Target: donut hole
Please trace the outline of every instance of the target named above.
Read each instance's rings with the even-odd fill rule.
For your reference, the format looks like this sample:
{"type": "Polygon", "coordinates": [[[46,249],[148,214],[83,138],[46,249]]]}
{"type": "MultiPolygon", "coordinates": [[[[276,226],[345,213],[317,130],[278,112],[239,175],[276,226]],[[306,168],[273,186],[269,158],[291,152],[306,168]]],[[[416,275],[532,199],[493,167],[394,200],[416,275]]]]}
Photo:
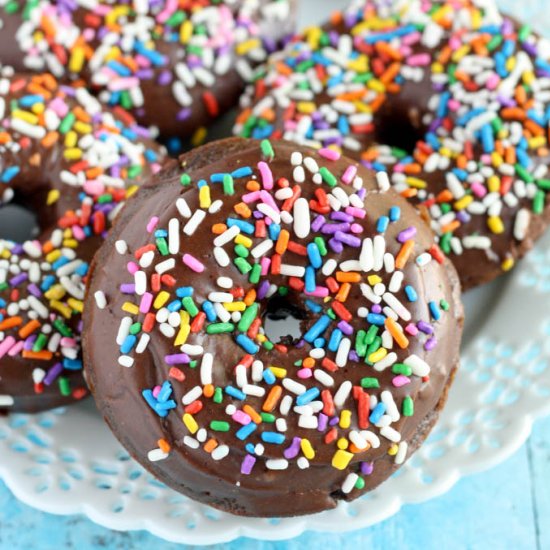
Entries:
{"type": "Polygon", "coordinates": [[[263,324],[266,335],[271,342],[278,344],[292,345],[298,342],[302,337],[302,323],[307,317],[306,312],[301,309],[292,302],[292,298],[288,296],[275,295],[268,300],[265,311],[263,324]]]}
{"type": "Polygon", "coordinates": [[[0,205],[0,240],[8,240],[20,243],[36,238],[40,231],[39,223],[36,214],[29,208],[18,202],[11,202],[4,205],[0,205]]]}

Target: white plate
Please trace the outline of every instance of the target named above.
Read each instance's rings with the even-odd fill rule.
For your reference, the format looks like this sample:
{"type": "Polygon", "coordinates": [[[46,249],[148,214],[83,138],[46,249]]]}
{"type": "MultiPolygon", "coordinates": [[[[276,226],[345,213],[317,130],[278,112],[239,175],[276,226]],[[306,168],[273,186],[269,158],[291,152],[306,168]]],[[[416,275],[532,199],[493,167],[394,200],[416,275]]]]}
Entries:
{"type": "MultiPolygon", "coordinates": [[[[445,492],[462,476],[485,469],[504,460],[525,442],[534,419],[550,412],[550,302],[550,233],[538,245],[535,251],[511,274],[466,296],[467,319],[461,367],[451,392],[448,404],[429,440],[397,474],[376,490],[351,504],[342,503],[335,510],[308,517],[273,520],[238,518],[194,502],[168,489],[151,477],[125,453],[104,424],[91,403],[33,416],[17,415],[0,419],[0,475],[18,498],[37,509],[59,514],[84,513],[92,520],[106,527],[119,530],[145,529],[166,540],[196,544],[220,543],[244,536],[273,540],[289,538],[308,530],[341,532],[368,526],[390,517],[404,504],[430,499],[445,492]]],[[[317,13],[327,13],[343,3],[327,0],[316,0],[317,13]]],[[[534,1],[522,3],[523,18],[527,12],[536,20],[536,12],[545,3],[534,1]]],[[[301,20],[315,21],[312,15],[301,20]]]]}

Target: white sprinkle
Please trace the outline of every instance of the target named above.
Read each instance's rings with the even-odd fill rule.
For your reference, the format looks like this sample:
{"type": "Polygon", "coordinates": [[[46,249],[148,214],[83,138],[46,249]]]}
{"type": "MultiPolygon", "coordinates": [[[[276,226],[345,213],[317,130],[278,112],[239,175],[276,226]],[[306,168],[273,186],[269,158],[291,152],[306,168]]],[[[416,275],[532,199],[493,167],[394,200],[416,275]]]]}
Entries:
{"type": "Polygon", "coordinates": [[[291,163],[294,167],[295,166],[301,165],[303,161],[303,157],[301,153],[297,151],[294,151],[291,155],[291,163]]]}
{"type": "Polygon", "coordinates": [[[301,197],[294,202],[294,232],[298,238],[303,239],[307,238],[311,229],[311,220],[309,210],[309,205],[308,200],[301,197]]]}
{"type": "Polygon", "coordinates": [[[173,218],[169,220],[168,229],[168,245],[170,254],[178,254],[180,246],[180,224],[178,218],[173,218]]]}
{"type": "Polygon", "coordinates": [[[519,241],[523,241],[527,234],[528,229],[530,222],[530,211],[522,207],[518,212],[515,219],[514,226],[514,238],[519,241]]]}
{"type": "Polygon", "coordinates": [[[297,265],[281,264],[280,269],[280,274],[284,276],[294,277],[301,278],[305,275],[305,267],[297,265]]]}
{"type": "Polygon", "coordinates": [[[325,386],[330,387],[334,385],[334,379],[327,373],[321,369],[317,367],[314,371],[314,378],[319,382],[325,386]]]}
{"type": "Polygon", "coordinates": [[[204,353],[204,349],[202,345],[200,345],[184,344],[184,345],[180,347],[182,352],[192,356],[196,356],[201,355],[204,353]]]}
{"type": "Polygon", "coordinates": [[[282,385],[289,391],[297,395],[299,395],[303,394],[306,390],[306,386],[293,380],[289,378],[284,378],[282,382],[282,385]]]}
{"type": "Polygon", "coordinates": [[[247,370],[246,366],[242,364],[238,364],[235,369],[235,377],[238,388],[239,387],[241,388],[248,384],[247,375],[247,370]]]}
{"type": "Polygon", "coordinates": [[[126,316],[121,319],[118,332],[116,339],[116,343],[121,346],[129,333],[130,328],[133,323],[132,317],[126,316]]]}
{"type": "MultiPolygon", "coordinates": [[[[381,443],[379,438],[376,434],[371,431],[367,430],[362,430],[361,434],[374,449],[379,448],[381,443]]],[[[371,397],[371,403],[372,401],[372,395],[371,397]]]]}
{"type": "Polygon", "coordinates": [[[94,293],[94,296],[97,307],[102,310],[106,307],[107,303],[106,297],[103,291],[99,290],[94,293]]]}
{"type": "Polygon", "coordinates": [[[223,232],[214,239],[214,247],[221,247],[230,242],[238,235],[240,234],[240,229],[236,224],[223,232]]]}
{"type": "Polygon", "coordinates": [[[298,423],[299,427],[307,429],[317,429],[318,427],[318,417],[313,415],[305,415],[303,414],[299,416],[299,418],[298,423]]]}
{"type": "Polygon", "coordinates": [[[176,260],[174,258],[170,258],[166,260],[162,262],[161,262],[155,266],[155,271],[159,274],[161,275],[166,272],[174,268],[176,264],[176,260]]]}
{"type": "Polygon", "coordinates": [[[126,254],[128,247],[127,242],[123,240],[117,240],[115,243],[115,247],[117,252],[122,255],[126,254]]]}
{"type": "Polygon", "coordinates": [[[340,343],[338,349],[335,360],[337,367],[343,367],[346,365],[348,357],[351,347],[351,340],[348,338],[343,338],[340,343]]]}
{"type": "Polygon", "coordinates": [[[380,429],[380,435],[391,441],[395,443],[398,443],[401,439],[401,434],[396,430],[390,426],[384,426],[384,427],[380,429]]]}
{"type": "Polygon", "coordinates": [[[265,464],[268,469],[273,470],[284,470],[288,468],[288,461],[285,459],[268,459],[265,464]]]}
{"type": "Polygon", "coordinates": [[[183,396],[181,400],[183,405],[186,406],[190,404],[202,396],[202,390],[201,386],[197,385],[189,391],[183,396]]]}
{"type": "Polygon", "coordinates": [[[404,276],[403,272],[401,271],[395,271],[391,279],[389,284],[388,289],[390,292],[394,293],[398,292],[401,288],[402,283],[404,276]]]}
{"type": "Polygon", "coordinates": [[[255,258],[259,258],[268,252],[275,245],[271,239],[266,239],[254,247],[251,251],[251,255],[255,258]]]}
{"type": "Polygon", "coordinates": [[[189,447],[193,449],[197,449],[200,445],[198,440],[190,436],[186,435],[183,439],[184,444],[189,447]]]}
{"type": "Polygon", "coordinates": [[[217,302],[215,303],[214,304],[214,308],[218,317],[219,317],[220,321],[225,322],[229,322],[231,319],[231,313],[226,310],[222,303],[218,302],[217,302]]]}
{"type": "Polygon", "coordinates": [[[269,205],[265,203],[259,203],[256,208],[275,223],[279,224],[281,220],[280,213],[273,208],[269,205]]]}
{"type": "Polygon", "coordinates": [[[373,252],[374,256],[373,263],[373,267],[374,271],[378,271],[382,270],[383,266],[384,257],[386,244],[385,238],[381,235],[375,235],[373,242],[373,252]]]}
{"type": "Polygon", "coordinates": [[[362,272],[368,272],[372,270],[374,265],[374,251],[373,242],[371,238],[365,238],[363,241],[359,261],[361,268],[362,272]]]}
{"type": "Polygon", "coordinates": [[[166,337],[169,338],[173,338],[175,335],[175,329],[170,324],[166,323],[163,323],[159,325],[159,329],[162,334],[166,337]]]}
{"type": "Polygon", "coordinates": [[[421,254],[416,258],[416,264],[421,267],[425,266],[431,262],[432,258],[431,254],[427,252],[425,252],[421,254]]]}
{"type": "Polygon", "coordinates": [[[408,445],[407,442],[403,441],[399,443],[398,447],[398,451],[395,456],[395,464],[399,465],[403,464],[406,458],[407,453],[408,449],[408,445]]]}
{"type": "Polygon", "coordinates": [[[262,361],[258,360],[255,360],[252,364],[252,380],[255,382],[261,382],[263,378],[263,369],[264,367],[262,361]]]}
{"type": "Polygon", "coordinates": [[[136,354],[140,354],[144,352],[148,345],[150,340],[150,335],[146,333],[143,333],[140,337],[140,338],[136,347],[136,354]]]}
{"type": "Polygon", "coordinates": [[[331,275],[337,267],[337,262],[335,259],[331,258],[332,259],[327,260],[325,264],[323,265],[322,270],[323,275],[327,276],[327,277],[331,275]]]}
{"type": "Polygon", "coordinates": [[[276,422],[275,423],[277,431],[282,432],[286,432],[287,430],[287,423],[285,419],[283,418],[277,418],[276,422]]]}
{"type": "Polygon", "coordinates": [[[3,394],[1,395],[0,396],[0,407],[10,407],[14,405],[14,399],[12,396],[3,394]]]}
{"type": "Polygon", "coordinates": [[[352,381],[347,380],[342,383],[334,396],[334,405],[339,408],[343,407],[346,400],[350,394],[352,389],[352,381]]]}
{"type": "Polygon", "coordinates": [[[135,272],[134,276],[135,284],[135,293],[139,296],[144,295],[147,289],[147,277],[144,271],[139,270],[135,272]]]}
{"type": "Polygon", "coordinates": [[[479,249],[486,250],[491,248],[491,240],[489,237],[474,235],[463,237],[462,242],[464,248],[469,249],[479,249]]]}
{"type": "Polygon", "coordinates": [[[386,414],[388,414],[393,422],[397,422],[401,416],[399,412],[393,397],[392,393],[386,390],[381,392],[381,400],[386,406],[386,414]]]}
{"type": "Polygon", "coordinates": [[[368,441],[361,435],[361,433],[356,430],[351,430],[348,436],[350,440],[357,448],[361,450],[366,449],[369,445],[368,441]]]}
{"type": "Polygon", "coordinates": [[[214,256],[218,264],[222,267],[226,267],[230,264],[230,260],[229,256],[223,248],[219,247],[215,247],[214,250],[214,256]]]}
{"type": "Polygon", "coordinates": [[[159,447],[148,452],[148,457],[149,461],[154,462],[160,461],[165,459],[170,455],[161,449],[159,447]]]}
{"type": "Polygon", "coordinates": [[[193,214],[191,218],[184,227],[183,232],[189,236],[193,235],[198,228],[201,223],[204,219],[206,214],[205,210],[197,209],[193,214]]]}
{"type": "Polygon", "coordinates": [[[177,199],[176,203],[176,207],[181,216],[185,218],[190,218],[192,214],[192,213],[185,199],[181,197],[177,199]]]}
{"type": "Polygon", "coordinates": [[[422,359],[416,355],[412,354],[402,362],[411,368],[414,375],[421,377],[427,376],[430,372],[430,366],[422,359]]]}
{"type": "Polygon", "coordinates": [[[211,456],[212,459],[217,461],[221,460],[226,457],[229,453],[230,449],[227,445],[219,445],[212,451],[211,456]]]}
{"type": "Polygon", "coordinates": [[[395,363],[397,359],[397,357],[396,353],[392,352],[388,354],[384,357],[384,358],[374,364],[373,367],[376,371],[380,372],[384,370],[395,363]]]}
{"type": "Polygon", "coordinates": [[[213,292],[209,293],[208,298],[211,302],[218,302],[222,303],[233,302],[234,298],[232,294],[231,293],[217,292],[213,292]]]}
{"type": "Polygon", "coordinates": [[[382,298],[390,308],[392,308],[395,312],[400,317],[405,321],[411,321],[411,314],[401,302],[396,298],[394,294],[388,293],[384,293],[382,298]]]}
{"type": "Polygon", "coordinates": [[[358,474],[354,473],[349,473],[351,474],[348,474],[342,485],[341,489],[344,494],[350,494],[353,489],[359,477],[358,474]]]}
{"type": "Polygon", "coordinates": [[[386,172],[377,172],[376,174],[376,178],[378,186],[380,190],[380,191],[385,192],[389,190],[390,188],[390,183],[388,175],[386,172]]]}
{"type": "Polygon", "coordinates": [[[218,286],[225,289],[231,289],[233,286],[233,280],[229,277],[218,277],[217,282],[218,286]]]}
{"type": "Polygon", "coordinates": [[[290,395],[286,395],[282,398],[281,403],[279,409],[280,413],[285,416],[288,414],[292,406],[293,400],[293,399],[290,395]]]}
{"type": "Polygon", "coordinates": [[[200,376],[202,386],[209,384],[213,384],[212,379],[213,355],[210,353],[205,353],[203,356],[200,369],[200,376]]]}
{"type": "Polygon", "coordinates": [[[255,385],[250,384],[246,384],[242,387],[242,391],[247,395],[249,395],[257,397],[263,397],[265,394],[265,390],[263,387],[255,385]]]}
{"type": "Polygon", "coordinates": [[[121,366],[129,368],[133,366],[134,362],[134,360],[131,356],[123,355],[119,357],[118,362],[121,366]]]}
{"type": "Polygon", "coordinates": [[[340,266],[341,271],[348,272],[361,270],[361,264],[359,261],[355,260],[348,260],[341,263],[340,266]]]}

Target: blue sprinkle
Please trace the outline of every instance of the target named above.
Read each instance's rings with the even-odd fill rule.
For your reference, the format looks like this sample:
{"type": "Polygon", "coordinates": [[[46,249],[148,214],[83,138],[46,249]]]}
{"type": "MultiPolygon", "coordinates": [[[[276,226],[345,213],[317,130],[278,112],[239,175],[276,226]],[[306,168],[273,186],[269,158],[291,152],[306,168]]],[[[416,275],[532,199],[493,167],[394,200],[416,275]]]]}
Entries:
{"type": "Polygon", "coordinates": [[[226,174],[224,173],[215,173],[210,176],[210,181],[213,183],[222,183],[224,178],[226,174]]]}
{"type": "Polygon", "coordinates": [[[128,77],[132,74],[130,69],[126,66],[119,62],[114,60],[107,62],[108,67],[119,75],[124,77],[128,77]]]}
{"type": "Polygon", "coordinates": [[[163,229],[159,229],[154,232],[154,237],[157,238],[164,238],[168,237],[168,233],[167,230],[163,229]]]}
{"type": "Polygon", "coordinates": [[[343,337],[343,332],[339,329],[337,328],[332,331],[329,341],[328,345],[328,349],[333,352],[336,352],[343,337]]]}
{"type": "Polygon", "coordinates": [[[67,257],[63,256],[56,261],[52,264],[52,268],[55,270],[56,270],[65,265],[70,261],[67,257]]]}
{"type": "Polygon", "coordinates": [[[378,326],[383,326],[385,322],[385,316],[381,314],[368,313],[367,317],[367,321],[371,324],[378,326]]]}
{"type": "Polygon", "coordinates": [[[263,371],[263,378],[266,383],[271,385],[275,383],[276,379],[276,378],[273,372],[268,368],[263,371]]]}
{"type": "Polygon", "coordinates": [[[307,246],[307,253],[310,261],[313,268],[318,269],[322,266],[322,257],[320,253],[319,249],[316,243],[309,243],[307,246]]]}
{"type": "Polygon", "coordinates": [[[383,402],[379,402],[373,410],[369,418],[370,422],[374,424],[376,424],[384,414],[386,410],[386,406],[383,402]]]}
{"type": "Polygon", "coordinates": [[[313,345],[314,348],[324,348],[326,344],[326,339],[322,337],[319,337],[314,340],[313,345]]]}
{"type": "Polygon", "coordinates": [[[87,263],[83,263],[79,265],[75,271],[76,274],[82,277],[86,276],[89,270],[89,264],[87,263]]]}
{"type": "Polygon", "coordinates": [[[208,183],[203,179],[202,179],[198,181],[197,186],[200,190],[203,187],[208,186],[208,183]]]}
{"type": "Polygon", "coordinates": [[[323,307],[312,300],[308,299],[306,300],[305,301],[305,305],[308,309],[314,313],[318,313],[322,311],[323,307]]]}
{"type": "Polygon", "coordinates": [[[246,396],[242,391],[230,385],[225,387],[225,392],[230,396],[236,399],[241,400],[245,400],[246,396]]]}
{"type": "Polygon", "coordinates": [[[255,454],[255,445],[251,443],[247,443],[245,446],[246,451],[251,454],[255,454]]]}
{"type": "Polygon", "coordinates": [[[15,177],[20,171],[20,167],[16,166],[10,166],[3,172],[1,177],[0,179],[3,183],[7,183],[15,177]]]}
{"type": "Polygon", "coordinates": [[[250,338],[244,333],[238,335],[235,339],[238,345],[242,347],[248,354],[256,354],[260,349],[258,345],[250,338]]]}
{"type": "Polygon", "coordinates": [[[73,359],[65,358],[63,361],[63,368],[66,370],[74,371],[78,371],[82,370],[83,366],[82,361],[79,359],[73,359]]]}
{"type": "Polygon", "coordinates": [[[272,241],[277,241],[281,231],[281,227],[280,225],[275,223],[271,223],[268,228],[269,236],[272,241]]]}
{"type": "Polygon", "coordinates": [[[176,295],[177,297],[182,298],[189,297],[193,295],[193,287],[180,287],[176,289],[176,295]]]}
{"type": "Polygon", "coordinates": [[[44,279],[40,287],[43,292],[45,292],[51,288],[55,283],[56,279],[54,275],[49,275],[44,278],[44,279]]]}
{"type": "Polygon", "coordinates": [[[315,272],[314,268],[310,266],[306,266],[305,279],[305,288],[306,292],[314,292],[316,287],[315,272]]]}
{"type": "Polygon", "coordinates": [[[400,207],[394,206],[390,208],[389,213],[389,217],[391,222],[395,222],[399,220],[401,215],[400,207]]]}
{"type": "Polygon", "coordinates": [[[429,305],[430,312],[434,320],[438,321],[441,317],[441,313],[438,306],[436,302],[432,301],[430,301],[428,305],[429,305]]]}
{"type": "Polygon", "coordinates": [[[252,224],[243,220],[232,218],[228,218],[226,223],[229,229],[230,228],[236,225],[245,233],[249,234],[253,234],[255,231],[255,226],[252,224]]]}
{"type": "Polygon", "coordinates": [[[277,444],[281,444],[285,441],[285,437],[282,433],[274,432],[263,432],[261,435],[262,440],[267,443],[277,444]]]}
{"type": "Polygon", "coordinates": [[[213,322],[217,319],[217,315],[214,307],[211,301],[205,300],[202,305],[202,308],[209,322],[213,322]]]}
{"type": "Polygon", "coordinates": [[[160,403],[167,401],[171,395],[173,390],[171,383],[169,381],[165,381],[162,386],[157,396],[157,401],[162,402],[160,403]]]}
{"type": "Polygon", "coordinates": [[[382,216],[378,219],[376,229],[379,233],[384,233],[387,229],[390,221],[388,217],[386,216],[382,216]]]}
{"type": "Polygon", "coordinates": [[[302,394],[296,398],[296,404],[299,406],[305,405],[309,403],[315,399],[320,395],[320,390],[316,387],[312,387],[302,394]]]}
{"type": "Polygon", "coordinates": [[[480,130],[481,134],[481,139],[484,150],[486,153],[490,153],[494,152],[495,147],[494,140],[494,136],[492,128],[489,124],[485,124],[480,130]]]}
{"type": "Polygon", "coordinates": [[[129,334],[125,339],[121,346],[120,347],[120,352],[123,354],[127,354],[133,349],[137,342],[137,338],[135,335],[129,334]]]}
{"type": "Polygon", "coordinates": [[[244,167],[244,166],[234,170],[230,175],[234,178],[239,178],[248,177],[252,175],[253,171],[251,167],[244,167]]]}
{"type": "Polygon", "coordinates": [[[411,302],[416,302],[418,298],[418,296],[415,290],[412,286],[408,285],[404,289],[408,299],[411,302]]]}
{"type": "Polygon", "coordinates": [[[167,307],[168,311],[172,312],[176,312],[181,310],[182,306],[182,302],[179,300],[174,300],[174,301],[170,303],[167,307]]]}
{"type": "Polygon", "coordinates": [[[167,400],[162,402],[158,401],[155,407],[155,411],[159,412],[160,411],[167,411],[177,407],[177,403],[173,400],[167,400]]]}
{"type": "Polygon", "coordinates": [[[315,323],[306,333],[303,338],[310,343],[314,341],[318,336],[321,336],[331,323],[331,318],[327,315],[322,315],[315,323]]]}
{"type": "Polygon", "coordinates": [[[40,95],[27,95],[20,98],[18,102],[20,106],[25,107],[31,107],[37,103],[44,103],[44,97],[40,95]]]}
{"type": "Polygon", "coordinates": [[[257,424],[253,422],[250,422],[250,423],[246,425],[241,427],[235,434],[238,439],[243,440],[244,440],[249,436],[256,430],[257,426],[257,424]]]}

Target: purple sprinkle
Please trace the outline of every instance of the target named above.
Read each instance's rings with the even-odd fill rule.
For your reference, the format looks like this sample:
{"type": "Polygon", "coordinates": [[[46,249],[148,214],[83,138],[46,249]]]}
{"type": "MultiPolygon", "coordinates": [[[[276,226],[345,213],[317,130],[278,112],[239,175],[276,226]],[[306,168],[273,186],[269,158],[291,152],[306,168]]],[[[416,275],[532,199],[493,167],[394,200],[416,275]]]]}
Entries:
{"type": "Polygon", "coordinates": [[[33,283],[29,285],[28,284],[27,290],[33,295],[38,298],[42,296],[42,292],[41,291],[37,286],[37,285],[33,283]]]}
{"type": "Polygon", "coordinates": [[[345,222],[352,223],[354,220],[353,216],[350,215],[340,211],[336,211],[331,213],[330,218],[335,221],[340,221],[345,222]]]}
{"type": "Polygon", "coordinates": [[[28,280],[28,276],[26,273],[22,273],[18,275],[9,280],[11,286],[17,286],[22,283],[28,280]]]}
{"type": "Polygon", "coordinates": [[[294,437],[290,446],[285,449],[284,453],[283,453],[286,459],[291,459],[295,458],[298,454],[300,450],[300,448],[301,438],[297,437],[294,437]]]}
{"type": "Polygon", "coordinates": [[[382,312],[382,307],[378,304],[374,304],[371,309],[372,313],[379,314],[382,312]]]}
{"type": "Polygon", "coordinates": [[[321,232],[324,234],[334,234],[338,232],[347,232],[349,231],[351,226],[349,223],[333,224],[328,224],[328,223],[322,226],[321,232]]]}
{"type": "Polygon", "coordinates": [[[374,469],[374,464],[371,462],[362,462],[361,465],[361,473],[365,475],[371,475],[374,469]]]}
{"type": "Polygon", "coordinates": [[[328,241],[329,246],[335,253],[340,254],[343,252],[344,248],[342,243],[337,240],[333,238],[328,241]]]}
{"type": "Polygon", "coordinates": [[[318,215],[312,223],[311,226],[311,230],[314,232],[318,232],[325,223],[325,219],[322,215],[318,215]]]}
{"type": "Polygon", "coordinates": [[[343,320],[341,320],[337,325],[337,326],[342,332],[348,336],[352,335],[353,333],[353,327],[347,322],[343,320]]]}
{"type": "Polygon", "coordinates": [[[350,361],[357,362],[359,362],[360,359],[356,351],[354,350],[350,351],[350,352],[348,357],[350,361]]]}
{"type": "Polygon", "coordinates": [[[328,423],[328,416],[323,413],[319,413],[318,418],[318,428],[317,426],[318,431],[322,432],[326,430],[328,423]]]}
{"type": "Polygon", "coordinates": [[[120,291],[124,294],[134,294],[135,292],[135,284],[131,283],[125,283],[120,285],[120,291]]]}
{"type": "Polygon", "coordinates": [[[188,355],[184,353],[179,354],[166,355],[165,357],[165,361],[167,365],[169,365],[186,364],[190,362],[190,359],[188,355]]]}
{"type": "Polygon", "coordinates": [[[269,290],[270,286],[269,282],[265,279],[259,286],[257,292],[257,300],[261,300],[265,298],[269,290]]]}
{"type": "Polygon", "coordinates": [[[334,239],[352,247],[360,247],[362,242],[359,238],[349,234],[341,232],[342,231],[337,231],[334,236],[334,239]]]}
{"type": "Polygon", "coordinates": [[[417,232],[416,227],[412,226],[402,231],[398,234],[397,240],[401,243],[403,243],[414,238],[417,232]]]}
{"type": "Polygon", "coordinates": [[[37,335],[33,334],[34,335],[30,335],[25,341],[24,344],[24,348],[27,352],[28,351],[32,350],[34,344],[37,338],[37,335]]]}
{"type": "Polygon", "coordinates": [[[46,386],[50,386],[57,378],[61,373],[63,371],[63,367],[62,363],[57,363],[49,369],[45,377],[44,378],[43,382],[46,386]]]}
{"type": "Polygon", "coordinates": [[[430,351],[434,349],[437,345],[437,341],[435,337],[431,337],[425,342],[424,347],[426,351],[430,351]]]}
{"type": "Polygon", "coordinates": [[[251,455],[247,454],[244,459],[241,466],[241,473],[245,475],[249,475],[251,472],[254,465],[256,461],[256,458],[251,455]]]}
{"type": "Polygon", "coordinates": [[[421,320],[417,324],[418,329],[422,332],[426,334],[433,334],[434,330],[432,325],[426,322],[421,320]]]}
{"type": "Polygon", "coordinates": [[[339,418],[336,416],[335,416],[330,419],[329,424],[330,426],[334,426],[338,424],[339,422],[339,418]]]}

